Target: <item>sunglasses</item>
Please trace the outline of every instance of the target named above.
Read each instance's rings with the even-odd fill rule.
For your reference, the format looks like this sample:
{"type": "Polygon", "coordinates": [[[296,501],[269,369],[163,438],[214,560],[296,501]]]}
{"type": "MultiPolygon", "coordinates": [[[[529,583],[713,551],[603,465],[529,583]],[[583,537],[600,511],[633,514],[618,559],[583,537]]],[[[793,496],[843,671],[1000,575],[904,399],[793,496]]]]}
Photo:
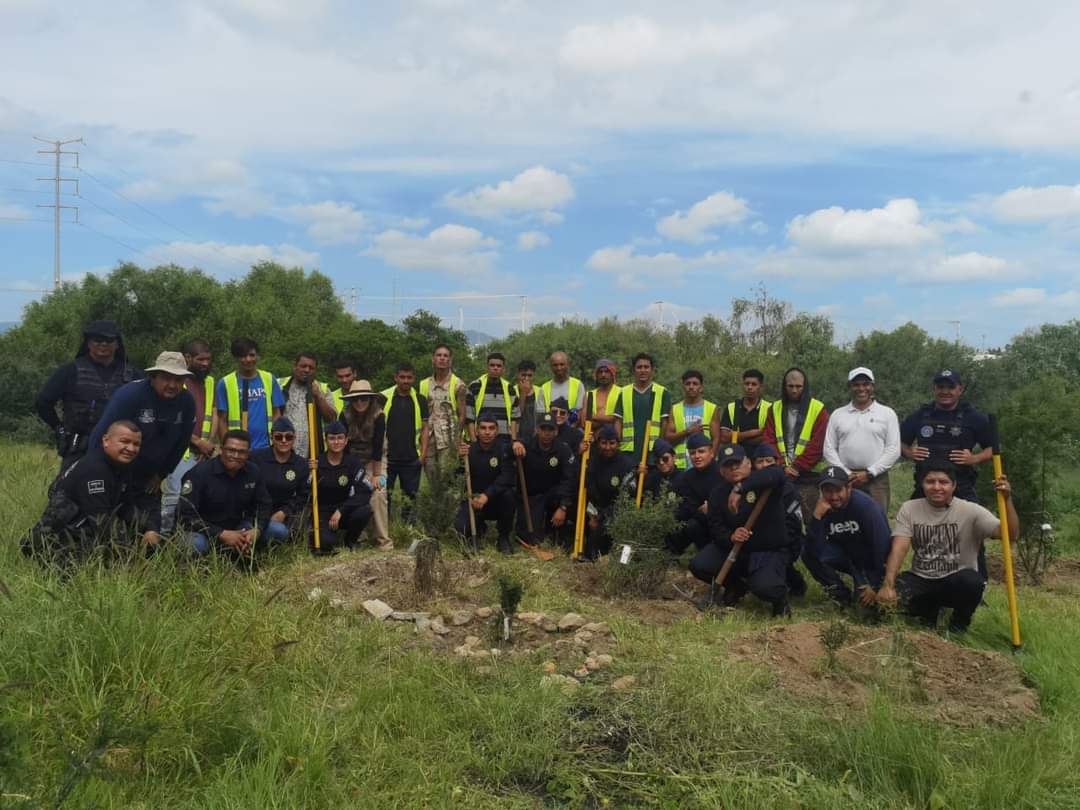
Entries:
{"type": "Polygon", "coordinates": [[[551,412],[554,417],[568,416],[569,411],[557,408],[552,408],[551,412]]]}
{"type": "Polygon", "coordinates": [[[273,433],[272,437],[274,441],[292,441],[295,437],[295,433],[273,433]]]}

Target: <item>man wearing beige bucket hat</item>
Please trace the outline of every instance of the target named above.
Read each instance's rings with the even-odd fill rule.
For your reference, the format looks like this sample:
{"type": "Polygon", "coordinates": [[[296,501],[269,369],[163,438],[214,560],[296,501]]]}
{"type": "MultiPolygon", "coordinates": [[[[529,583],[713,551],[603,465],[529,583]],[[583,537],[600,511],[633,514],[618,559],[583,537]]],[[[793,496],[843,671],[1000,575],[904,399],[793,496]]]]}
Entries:
{"type": "Polygon", "coordinates": [[[381,393],[373,390],[368,380],[353,380],[347,389],[342,388],[341,397],[344,404],[341,417],[347,428],[347,452],[356,456],[364,465],[367,478],[374,486],[370,501],[373,516],[364,531],[370,539],[385,550],[393,547],[389,532],[388,502],[383,458],[386,419],[383,410],[385,398],[381,393]]]}
{"type": "Polygon", "coordinates": [[[150,546],[160,541],[161,511],[161,483],[178,464],[189,446],[195,423],[195,400],[183,386],[190,374],[183,353],[166,351],[159,354],[153,366],[146,369],[147,379],[130,382],[116,391],[98,422],[90,439],[91,446],[98,447],[110,425],[117,420],[129,420],[138,426],[142,435],[142,445],[138,457],[131,464],[132,485],[137,491],[136,505],[145,528],[144,539],[150,546]]]}

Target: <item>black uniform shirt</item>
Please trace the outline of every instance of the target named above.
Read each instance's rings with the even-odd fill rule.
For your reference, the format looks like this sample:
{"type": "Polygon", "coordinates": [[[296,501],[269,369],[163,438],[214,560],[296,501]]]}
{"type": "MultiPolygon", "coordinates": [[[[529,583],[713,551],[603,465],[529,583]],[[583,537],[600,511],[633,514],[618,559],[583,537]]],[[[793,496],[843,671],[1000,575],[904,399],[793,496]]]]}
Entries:
{"type": "MultiPolygon", "coordinates": [[[[411,396],[398,394],[395,388],[392,401],[389,414],[386,418],[386,441],[388,461],[394,464],[408,464],[416,462],[418,458],[416,426],[416,413],[411,396]]],[[[427,398],[417,392],[417,402],[421,422],[426,423],[428,419],[427,398]]]]}
{"type": "Polygon", "coordinates": [[[714,488],[708,499],[708,522],[712,541],[726,548],[730,543],[730,536],[735,529],[745,525],[757,501],[767,489],[774,489],[752,530],[752,536],[745,544],[747,552],[780,550],[789,547],[790,541],[787,532],[783,499],[783,487],[786,477],[783,467],[777,465],[755,471],[742,482],[742,494],[738,511],[733,515],[728,508],[728,499],[733,486],[724,479],[714,488]]]}
{"type": "Polygon", "coordinates": [[[530,496],[556,492],[561,505],[569,509],[573,502],[576,482],[574,473],[576,469],[573,453],[567,445],[556,440],[547,451],[539,446],[539,437],[535,436],[526,445],[526,456],[522,459],[524,468],[527,488],[530,496]]]}
{"type": "Polygon", "coordinates": [[[508,443],[497,438],[486,451],[478,441],[474,441],[469,447],[469,468],[471,485],[474,496],[482,494],[486,495],[490,501],[515,487],[515,462],[508,443]]]}
{"type": "Polygon", "coordinates": [[[618,452],[611,458],[605,458],[598,453],[591,454],[586,472],[586,487],[588,502],[602,511],[612,506],[623,489],[634,489],[636,482],[637,466],[625,453],[618,452]]]}
{"type": "Polygon", "coordinates": [[[327,519],[336,510],[344,511],[369,502],[371,490],[365,477],[365,467],[356,455],[345,453],[340,464],[332,464],[327,454],[318,459],[317,477],[320,520],[327,519]]]}
{"type": "Polygon", "coordinates": [[[687,521],[699,512],[701,505],[708,501],[712,492],[723,481],[718,465],[714,462],[700,470],[691,466],[680,475],[676,484],[674,490],[680,497],[679,505],[676,510],[676,518],[681,521],[687,521]]]}
{"type": "Polygon", "coordinates": [[[645,493],[654,497],[658,497],[662,487],[666,486],[669,491],[674,492],[678,491],[679,483],[683,476],[683,472],[675,466],[669,474],[665,475],[657,468],[651,467],[647,471],[643,486],[645,493]]]}
{"type": "MultiPolygon", "coordinates": [[[[971,450],[977,445],[982,448],[992,447],[994,441],[989,416],[975,409],[968,401],[961,400],[954,410],[941,410],[934,402],[926,403],[902,422],[900,426],[900,437],[903,444],[910,446],[916,442],[930,451],[929,458],[947,460],[951,451],[961,449],[971,450]]],[[[977,467],[969,465],[956,465],[957,485],[973,487],[977,476],[977,467]]]]}
{"type": "Polygon", "coordinates": [[[184,475],[178,507],[177,522],[188,530],[199,532],[215,539],[223,530],[236,530],[248,522],[262,534],[266,527],[271,513],[270,497],[258,467],[250,461],[233,476],[229,475],[218,457],[196,465],[184,475]]]}
{"type": "Polygon", "coordinates": [[[251,460],[259,469],[271,500],[271,513],[283,511],[288,518],[299,514],[310,495],[310,472],[306,459],[291,451],[286,462],[278,462],[271,447],[257,449],[251,453],[251,460]]]}
{"type": "Polygon", "coordinates": [[[104,535],[113,530],[115,520],[133,520],[135,489],[131,486],[130,471],[126,466],[113,463],[100,449],[89,453],[68,469],[52,492],[39,525],[48,531],[57,532],[67,529],[98,532],[104,535]]]}

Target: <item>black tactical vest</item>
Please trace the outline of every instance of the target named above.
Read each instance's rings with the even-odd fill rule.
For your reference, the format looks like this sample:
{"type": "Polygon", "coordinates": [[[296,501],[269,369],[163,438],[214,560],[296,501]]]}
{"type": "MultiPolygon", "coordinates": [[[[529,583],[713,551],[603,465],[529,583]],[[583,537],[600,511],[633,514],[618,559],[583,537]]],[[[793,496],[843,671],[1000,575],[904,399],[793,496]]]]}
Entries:
{"type": "Polygon", "coordinates": [[[126,361],[117,362],[108,376],[103,377],[100,371],[101,367],[84,355],[75,359],[76,375],[75,385],[66,394],[63,401],[63,425],[69,436],[77,433],[83,436],[89,436],[115,390],[133,379],[134,371],[126,361]]]}

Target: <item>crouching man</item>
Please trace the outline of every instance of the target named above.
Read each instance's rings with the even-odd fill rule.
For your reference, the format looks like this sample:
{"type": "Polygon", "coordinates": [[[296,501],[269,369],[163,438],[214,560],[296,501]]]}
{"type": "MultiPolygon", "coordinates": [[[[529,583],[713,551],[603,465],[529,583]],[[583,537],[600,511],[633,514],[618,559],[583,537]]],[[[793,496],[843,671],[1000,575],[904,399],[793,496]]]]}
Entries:
{"type": "MultiPolygon", "coordinates": [[[[952,632],[966,631],[981,600],[986,581],[977,568],[980,544],[987,538],[1001,538],[1001,528],[999,519],[982,506],[955,496],[957,487],[956,469],[950,462],[933,459],[924,463],[920,472],[924,497],[904,503],[897,514],[894,527],[892,549],[888,559],[883,584],[877,595],[879,603],[887,605],[899,602],[900,608],[929,626],[935,626],[942,608],[951,608],[948,629],[952,632]],[[914,550],[911,569],[897,575],[910,549],[914,550]]],[[[1012,500],[1010,482],[1003,476],[993,481],[994,490],[1004,493],[1010,536],[1019,537],[1019,520],[1012,500]]]]}
{"type": "MultiPolygon", "coordinates": [[[[488,519],[496,522],[498,536],[497,547],[502,554],[510,554],[514,551],[511,536],[513,530],[516,504],[515,497],[514,460],[506,442],[499,439],[497,414],[487,411],[480,413],[476,423],[476,440],[470,444],[462,442],[459,446],[459,454],[462,459],[468,459],[468,470],[472,495],[471,506],[474,514],[477,539],[483,537],[488,519]]],[[[454,528],[465,537],[470,536],[469,503],[462,503],[455,518],[454,528]]]]}
{"type": "Polygon", "coordinates": [[[845,469],[838,466],[830,466],[823,471],[819,485],[820,494],[809,524],[809,536],[802,560],[830,598],[843,605],[852,604],[854,590],[846,584],[841,574],[850,574],[860,607],[868,608],[876,603],[876,591],[881,587],[892,542],[886,515],[873,497],[854,488],[845,469]]]}
{"type": "Polygon", "coordinates": [[[774,617],[791,615],[785,573],[790,560],[790,540],[785,522],[786,512],[781,494],[785,477],[784,468],[777,465],[754,471],[742,445],[729,445],[720,451],[720,469],[723,480],[709,495],[707,510],[711,542],[690,560],[689,569],[698,579],[712,583],[733,547],[741,544],[741,551],[725,582],[724,605],[733,606],[748,592],[771,605],[774,617]],[[746,526],[755,506],[767,491],[770,495],[752,528],[746,526]]]}
{"type": "Polygon", "coordinates": [[[184,538],[191,555],[201,557],[209,554],[214,544],[239,556],[250,554],[257,541],[264,536],[271,514],[271,498],[257,466],[249,460],[251,439],[247,431],[235,429],[225,432],[219,456],[194,467],[184,476],[176,519],[184,534],[184,538]]]}
{"type": "Polygon", "coordinates": [[[116,544],[126,545],[145,521],[136,508],[139,491],[132,485],[130,468],[140,451],[142,435],[136,423],[126,420],[116,420],[105,431],[100,444],[65,469],[52,488],[46,508],[40,519],[19,543],[23,553],[42,562],[63,565],[78,562],[97,550],[116,544]]]}

